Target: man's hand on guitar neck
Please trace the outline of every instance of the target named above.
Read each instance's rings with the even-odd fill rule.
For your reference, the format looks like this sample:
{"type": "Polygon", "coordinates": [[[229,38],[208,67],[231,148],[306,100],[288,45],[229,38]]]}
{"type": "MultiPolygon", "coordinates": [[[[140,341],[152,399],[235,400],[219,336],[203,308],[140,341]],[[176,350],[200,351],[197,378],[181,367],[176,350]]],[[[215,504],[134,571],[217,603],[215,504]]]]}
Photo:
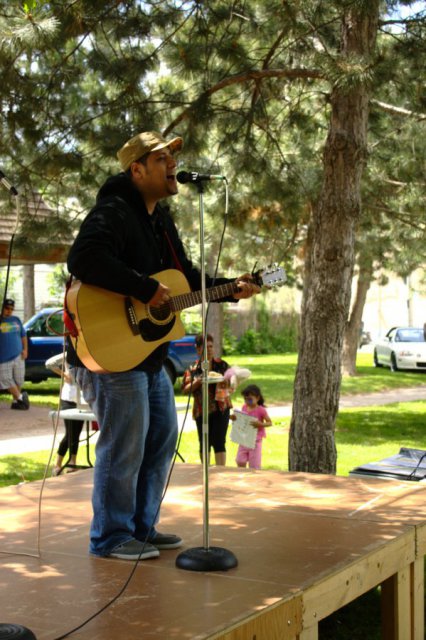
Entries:
{"type": "Polygon", "coordinates": [[[261,289],[258,285],[253,282],[253,277],[249,274],[245,274],[236,279],[237,285],[239,289],[239,293],[234,293],[233,296],[236,300],[242,299],[249,298],[256,294],[260,293],[261,289]]]}
{"type": "MultiPolygon", "coordinates": [[[[232,296],[237,300],[251,297],[261,292],[261,288],[253,282],[253,277],[249,274],[244,274],[236,279],[236,283],[238,287],[239,291],[232,296]]],[[[151,307],[158,307],[167,303],[170,299],[170,288],[160,283],[159,284],[154,295],[148,303],[151,307]]]]}

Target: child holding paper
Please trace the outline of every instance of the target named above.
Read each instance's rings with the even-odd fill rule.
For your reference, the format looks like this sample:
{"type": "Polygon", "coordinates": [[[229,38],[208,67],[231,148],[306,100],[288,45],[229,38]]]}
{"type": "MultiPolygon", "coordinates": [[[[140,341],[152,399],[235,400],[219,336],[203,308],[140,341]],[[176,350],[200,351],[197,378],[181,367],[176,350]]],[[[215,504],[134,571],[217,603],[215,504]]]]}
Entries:
{"type": "Polygon", "coordinates": [[[248,461],[249,468],[260,469],[261,465],[262,442],[266,434],[265,427],[271,426],[272,422],[264,406],[264,399],[260,389],[257,385],[251,384],[244,388],[242,392],[245,401],[242,408],[242,412],[254,418],[251,422],[252,426],[257,429],[256,440],[254,449],[252,449],[240,444],[237,453],[236,460],[238,467],[246,467],[248,461]]]}

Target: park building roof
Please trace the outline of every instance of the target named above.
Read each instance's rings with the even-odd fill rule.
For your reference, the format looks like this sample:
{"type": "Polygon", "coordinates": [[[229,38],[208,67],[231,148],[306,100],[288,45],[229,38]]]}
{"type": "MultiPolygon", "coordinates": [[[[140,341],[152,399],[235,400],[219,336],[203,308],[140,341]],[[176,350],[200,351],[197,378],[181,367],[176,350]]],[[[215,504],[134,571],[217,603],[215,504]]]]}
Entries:
{"type": "Polygon", "coordinates": [[[61,215],[46,203],[41,194],[33,191],[28,197],[22,196],[10,196],[2,197],[0,201],[0,266],[7,264],[13,236],[11,265],[44,263],[45,264],[64,262],[66,258],[72,239],[71,226],[65,217],[61,215]]]}

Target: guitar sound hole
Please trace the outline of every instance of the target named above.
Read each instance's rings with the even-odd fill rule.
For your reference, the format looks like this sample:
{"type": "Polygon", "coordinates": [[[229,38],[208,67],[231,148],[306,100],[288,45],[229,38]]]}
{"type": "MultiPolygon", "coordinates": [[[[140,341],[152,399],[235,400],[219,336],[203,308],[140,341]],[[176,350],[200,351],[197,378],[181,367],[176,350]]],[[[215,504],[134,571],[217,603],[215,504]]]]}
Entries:
{"type": "Polygon", "coordinates": [[[148,316],[152,322],[156,323],[163,324],[171,319],[171,315],[172,315],[170,307],[167,303],[158,307],[154,307],[148,306],[148,316]]]}

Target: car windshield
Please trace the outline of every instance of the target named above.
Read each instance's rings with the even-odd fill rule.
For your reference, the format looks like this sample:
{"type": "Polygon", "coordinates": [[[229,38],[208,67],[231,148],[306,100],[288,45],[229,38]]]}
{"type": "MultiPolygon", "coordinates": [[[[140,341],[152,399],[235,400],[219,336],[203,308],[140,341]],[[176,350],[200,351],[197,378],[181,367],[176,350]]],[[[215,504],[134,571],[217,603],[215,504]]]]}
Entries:
{"type": "Polygon", "coordinates": [[[64,327],[61,309],[57,312],[45,312],[34,319],[34,321],[29,321],[27,325],[27,329],[30,329],[33,336],[41,337],[61,335],[64,333],[64,327]]]}
{"type": "Polygon", "coordinates": [[[396,337],[396,341],[405,342],[423,342],[425,341],[423,329],[403,329],[398,331],[396,337]]]}

